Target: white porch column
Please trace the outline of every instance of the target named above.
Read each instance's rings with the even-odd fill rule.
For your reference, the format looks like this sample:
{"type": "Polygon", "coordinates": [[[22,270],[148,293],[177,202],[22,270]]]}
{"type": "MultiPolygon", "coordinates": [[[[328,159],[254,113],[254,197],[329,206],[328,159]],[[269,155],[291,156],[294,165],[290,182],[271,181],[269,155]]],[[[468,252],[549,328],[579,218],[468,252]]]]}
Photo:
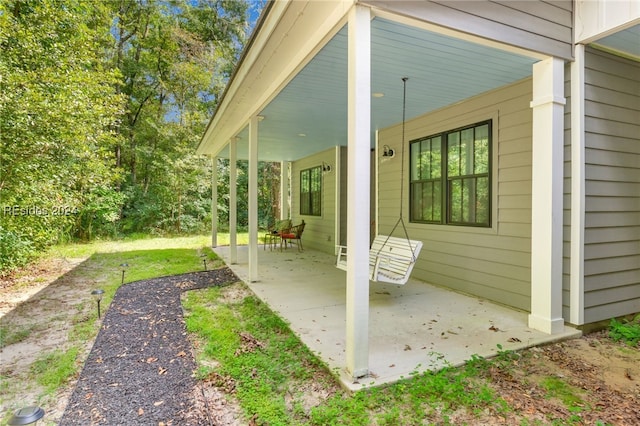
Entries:
{"type": "Polygon", "coordinates": [[[232,265],[237,263],[237,187],[237,138],[233,137],[229,144],[229,247],[229,260],[232,265]]]}
{"type": "Polygon", "coordinates": [[[212,173],[211,182],[212,191],[211,210],[211,217],[212,215],[211,224],[211,247],[213,248],[217,247],[217,226],[218,220],[217,197],[217,189],[218,177],[217,168],[218,158],[215,156],[211,156],[211,169],[212,173]]]}
{"type": "Polygon", "coordinates": [[[564,106],[566,101],[564,97],[564,62],[556,58],[548,58],[533,65],[533,98],[531,105],[533,113],[532,160],[532,224],[531,269],[531,313],[529,317],[529,327],[551,334],[564,331],[564,320],[562,316],[562,269],[563,255],[562,251],[563,199],[563,166],[564,106]]]}
{"type": "Polygon", "coordinates": [[[248,208],[249,242],[248,252],[249,274],[249,282],[255,282],[258,278],[258,253],[257,249],[258,231],[258,138],[258,128],[259,116],[252,116],[249,122],[249,143],[248,152],[249,156],[248,167],[248,208]]]}
{"type": "Polygon", "coordinates": [[[369,341],[369,279],[368,274],[370,178],[370,96],[371,55],[370,40],[371,35],[370,22],[370,11],[367,7],[356,5],[350,10],[348,25],[348,152],[347,241],[348,250],[346,306],[346,362],[347,372],[354,378],[368,375],[369,341]]]}
{"type": "Polygon", "coordinates": [[[286,161],[282,161],[280,164],[281,171],[280,176],[280,219],[284,220],[289,218],[289,188],[290,184],[289,177],[289,168],[290,162],[286,161]]]}
{"type": "Polygon", "coordinates": [[[584,325],[584,251],[585,217],[585,129],[584,113],[585,95],[585,75],[584,70],[585,62],[585,47],[581,44],[577,44],[574,51],[575,59],[571,64],[571,250],[570,273],[570,323],[577,325],[584,325]]]}
{"type": "Polygon", "coordinates": [[[342,168],[341,146],[335,146],[334,168],[335,184],[334,190],[336,195],[335,199],[334,214],[335,221],[334,224],[334,233],[333,240],[336,245],[345,245],[341,243],[341,223],[342,219],[341,214],[341,195],[342,187],[341,189],[342,176],[341,172],[342,168]]]}

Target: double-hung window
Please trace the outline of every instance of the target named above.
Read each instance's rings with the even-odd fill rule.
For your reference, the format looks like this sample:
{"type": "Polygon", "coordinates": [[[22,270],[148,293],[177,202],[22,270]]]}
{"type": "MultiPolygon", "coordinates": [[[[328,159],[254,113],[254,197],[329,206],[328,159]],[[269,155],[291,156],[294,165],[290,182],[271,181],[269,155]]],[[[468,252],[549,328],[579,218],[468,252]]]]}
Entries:
{"type": "Polygon", "coordinates": [[[322,170],[321,166],[307,169],[300,171],[300,215],[321,216],[322,184],[322,170]]]}
{"type": "Polygon", "coordinates": [[[490,227],[491,223],[491,120],[479,123],[412,141],[410,145],[410,186],[411,190],[410,203],[411,221],[415,222],[490,227]]]}

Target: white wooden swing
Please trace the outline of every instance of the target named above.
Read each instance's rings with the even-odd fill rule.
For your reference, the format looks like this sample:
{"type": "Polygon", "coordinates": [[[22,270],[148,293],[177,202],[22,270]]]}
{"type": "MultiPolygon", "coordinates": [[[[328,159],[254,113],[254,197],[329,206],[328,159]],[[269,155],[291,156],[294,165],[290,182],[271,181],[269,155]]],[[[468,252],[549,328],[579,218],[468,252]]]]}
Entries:
{"type": "MultiPolygon", "coordinates": [[[[377,235],[374,240],[369,251],[369,279],[373,281],[390,283],[398,285],[403,285],[407,282],[423,245],[422,241],[410,240],[404,223],[401,201],[399,218],[389,235],[377,235]],[[404,231],[405,239],[391,236],[400,222],[404,231]]],[[[406,101],[406,82],[409,78],[402,78],[404,91],[403,102],[403,118],[402,133],[401,200],[403,199],[404,175],[404,136],[406,101]]],[[[338,245],[336,249],[336,267],[343,270],[347,271],[347,247],[338,245]]]]}

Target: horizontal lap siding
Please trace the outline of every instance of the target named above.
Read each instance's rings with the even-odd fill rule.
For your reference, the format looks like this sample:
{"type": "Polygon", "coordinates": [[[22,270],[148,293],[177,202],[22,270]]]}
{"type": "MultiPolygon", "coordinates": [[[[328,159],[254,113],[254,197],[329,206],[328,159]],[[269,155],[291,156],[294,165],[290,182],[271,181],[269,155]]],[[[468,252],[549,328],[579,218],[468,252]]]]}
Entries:
{"type": "Polygon", "coordinates": [[[384,0],[364,0],[363,3],[467,33],[553,56],[568,59],[572,59],[572,42],[573,2],[569,0],[552,1],[528,0],[505,0],[499,1],[477,0],[394,1],[384,0]]]}
{"type": "Polygon", "coordinates": [[[335,212],[336,188],[335,181],[336,177],[335,168],[335,148],[292,162],[291,168],[291,214],[293,225],[299,224],[303,219],[306,223],[302,238],[303,247],[333,254],[335,253],[335,243],[334,239],[335,229],[335,212]],[[312,216],[300,215],[300,171],[310,168],[320,166],[324,163],[331,165],[333,171],[322,175],[322,195],[321,216],[312,216]]]}
{"type": "MultiPolygon", "coordinates": [[[[530,310],[531,180],[531,136],[532,116],[529,104],[531,97],[531,80],[527,79],[507,87],[487,93],[407,122],[406,126],[404,208],[404,217],[410,238],[423,241],[424,246],[412,275],[417,279],[472,294],[525,310],[530,310]],[[409,223],[408,185],[409,177],[409,141],[429,135],[493,118],[493,229],[409,223]]],[[[379,163],[379,206],[378,217],[380,234],[389,234],[400,214],[401,172],[401,125],[379,131],[379,145],[388,144],[397,154],[395,158],[379,163]]],[[[403,230],[397,229],[393,236],[404,237],[403,230]]]]}
{"type": "Polygon", "coordinates": [[[640,311],[640,63],[616,57],[606,53],[588,49],[586,59],[585,116],[586,199],[585,230],[585,319],[587,323],[640,311]]]}

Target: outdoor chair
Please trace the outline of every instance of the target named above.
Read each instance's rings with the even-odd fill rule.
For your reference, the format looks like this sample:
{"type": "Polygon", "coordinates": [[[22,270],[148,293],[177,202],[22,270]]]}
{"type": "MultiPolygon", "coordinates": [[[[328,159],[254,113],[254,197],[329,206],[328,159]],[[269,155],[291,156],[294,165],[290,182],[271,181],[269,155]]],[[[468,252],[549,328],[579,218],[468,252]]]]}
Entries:
{"type": "Polygon", "coordinates": [[[294,240],[299,251],[303,251],[303,248],[301,238],[306,224],[303,220],[302,223],[282,232],[281,237],[281,252],[283,244],[287,248],[287,242],[290,246],[294,240]]]}

